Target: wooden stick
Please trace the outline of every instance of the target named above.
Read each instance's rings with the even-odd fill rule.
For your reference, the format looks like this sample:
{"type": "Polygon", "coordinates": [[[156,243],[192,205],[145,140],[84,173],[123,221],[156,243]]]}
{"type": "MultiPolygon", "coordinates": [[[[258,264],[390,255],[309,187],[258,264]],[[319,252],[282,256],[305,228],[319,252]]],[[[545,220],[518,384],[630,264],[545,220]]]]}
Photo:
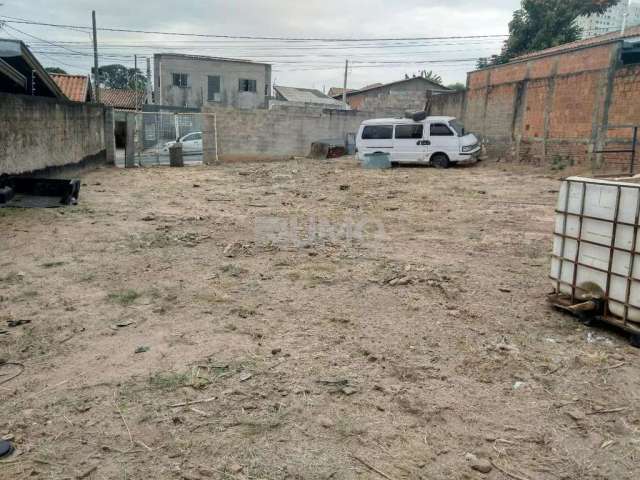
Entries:
{"type": "Polygon", "coordinates": [[[97,470],[98,466],[94,466],[85,472],[77,476],[76,478],[79,480],[89,477],[93,472],[97,470]]]}
{"type": "Polygon", "coordinates": [[[169,408],[175,408],[193,405],[205,403],[210,403],[217,400],[217,397],[212,397],[212,398],[200,400],[190,401],[169,405],[169,408]]]}
{"type": "Polygon", "coordinates": [[[388,480],[395,480],[390,476],[375,467],[368,463],[364,460],[357,456],[352,454],[352,457],[374,472],[387,479],[388,480]]]}
{"type": "Polygon", "coordinates": [[[493,461],[491,461],[492,466],[502,473],[508,477],[512,478],[515,480],[530,480],[527,478],[507,471],[503,468],[501,467],[493,461]]]}
{"type": "Polygon", "coordinates": [[[618,413],[627,410],[627,407],[622,407],[620,408],[597,410],[590,412],[587,413],[587,415],[605,414],[614,413],[618,413]]]}
{"type": "Polygon", "coordinates": [[[115,391],[114,393],[114,402],[120,416],[125,426],[129,436],[131,445],[133,448],[134,443],[131,431],[130,430],[125,418],[117,402],[116,395],[115,391]]]}

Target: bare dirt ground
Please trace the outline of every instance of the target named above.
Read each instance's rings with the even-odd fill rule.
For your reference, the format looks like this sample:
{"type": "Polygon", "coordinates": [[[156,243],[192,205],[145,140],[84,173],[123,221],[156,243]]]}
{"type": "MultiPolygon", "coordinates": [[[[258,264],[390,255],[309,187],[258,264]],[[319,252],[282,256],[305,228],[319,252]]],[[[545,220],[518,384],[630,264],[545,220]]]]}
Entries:
{"type": "Polygon", "coordinates": [[[85,174],[80,206],[55,210],[0,210],[0,358],[24,366],[22,375],[9,379],[21,367],[5,363],[0,369],[1,434],[12,438],[18,452],[0,464],[1,479],[482,479],[637,479],[640,451],[640,355],[620,332],[586,327],[546,306],[553,209],[559,183],[552,175],[518,166],[482,165],[445,171],[423,168],[364,171],[352,159],[327,161],[309,160],[180,169],[101,170],[85,174]],[[364,231],[309,231],[314,222],[331,226],[368,223],[364,231]],[[275,219],[293,231],[274,242],[268,230],[275,219]]]}

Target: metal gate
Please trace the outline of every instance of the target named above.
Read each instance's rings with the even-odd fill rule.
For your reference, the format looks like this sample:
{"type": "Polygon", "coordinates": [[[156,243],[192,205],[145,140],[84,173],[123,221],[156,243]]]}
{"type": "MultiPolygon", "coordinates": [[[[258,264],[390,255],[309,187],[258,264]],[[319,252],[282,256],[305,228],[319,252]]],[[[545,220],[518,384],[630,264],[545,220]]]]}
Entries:
{"type": "Polygon", "coordinates": [[[192,113],[154,112],[137,112],[135,116],[134,153],[135,165],[143,167],[152,166],[169,165],[169,147],[177,142],[182,143],[183,156],[185,165],[197,165],[217,161],[217,156],[215,132],[215,114],[192,113]]]}

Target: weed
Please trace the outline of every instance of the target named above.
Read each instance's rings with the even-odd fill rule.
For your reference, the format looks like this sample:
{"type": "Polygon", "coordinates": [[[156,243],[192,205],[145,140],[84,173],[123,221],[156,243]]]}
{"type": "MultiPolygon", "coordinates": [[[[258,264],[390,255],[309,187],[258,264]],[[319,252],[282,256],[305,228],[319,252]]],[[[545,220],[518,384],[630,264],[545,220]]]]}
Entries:
{"type": "Polygon", "coordinates": [[[551,162],[550,169],[555,171],[559,171],[563,170],[569,166],[574,166],[574,161],[572,157],[566,156],[565,157],[558,155],[553,157],[551,162]]]}
{"type": "Polygon", "coordinates": [[[153,387],[163,390],[174,390],[187,385],[189,381],[189,375],[186,373],[177,373],[173,372],[167,373],[159,372],[154,374],[150,377],[149,382],[153,387]]]}
{"type": "Polygon", "coordinates": [[[4,276],[5,277],[0,277],[0,283],[13,284],[21,283],[22,282],[24,278],[24,274],[17,272],[9,272],[9,273],[4,276]]]}
{"type": "Polygon", "coordinates": [[[119,304],[123,306],[129,306],[133,304],[141,295],[141,294],[131,289],[121,291],[112,293],[108,295],[108,299],[112,302],[119,304]]]}

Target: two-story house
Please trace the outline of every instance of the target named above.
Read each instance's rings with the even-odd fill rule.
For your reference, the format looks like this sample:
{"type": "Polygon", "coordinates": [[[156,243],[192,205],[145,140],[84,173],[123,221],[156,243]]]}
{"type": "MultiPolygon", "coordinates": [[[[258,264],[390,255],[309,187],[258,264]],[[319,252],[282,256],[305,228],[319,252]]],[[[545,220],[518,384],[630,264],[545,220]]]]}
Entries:
{"type": "Polygon", "coordinates": [[[155,92],[154,103],[165,106],[200,108],[208,104],[247,109],[266,107],[271,93],[271,65],[252,61],[169,53],[154,54],[154,76],[155,92]]]}

